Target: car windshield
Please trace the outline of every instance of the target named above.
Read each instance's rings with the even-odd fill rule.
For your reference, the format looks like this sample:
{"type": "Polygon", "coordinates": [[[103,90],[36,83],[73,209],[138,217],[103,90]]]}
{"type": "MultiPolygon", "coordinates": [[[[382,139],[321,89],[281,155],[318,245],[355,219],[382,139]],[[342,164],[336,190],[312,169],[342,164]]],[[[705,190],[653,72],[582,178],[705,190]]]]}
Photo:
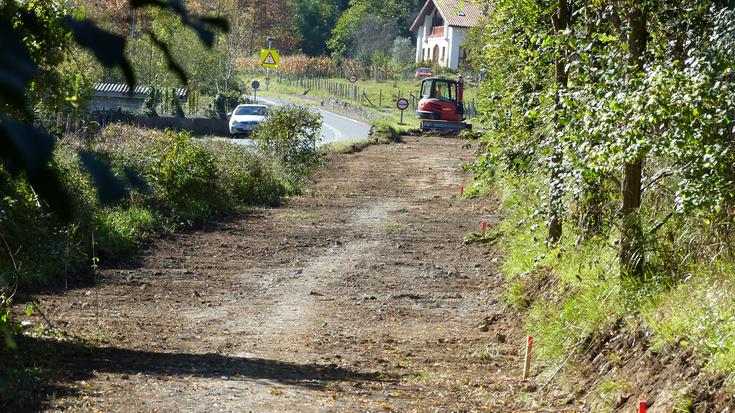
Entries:
{"type": "Polygon", "coordinates": [[[242,115],[254,115],[265,116],[267,113],[267,108],[260,106],[243,106],[236,109],[235,114],[239,116],[242,115]]]}

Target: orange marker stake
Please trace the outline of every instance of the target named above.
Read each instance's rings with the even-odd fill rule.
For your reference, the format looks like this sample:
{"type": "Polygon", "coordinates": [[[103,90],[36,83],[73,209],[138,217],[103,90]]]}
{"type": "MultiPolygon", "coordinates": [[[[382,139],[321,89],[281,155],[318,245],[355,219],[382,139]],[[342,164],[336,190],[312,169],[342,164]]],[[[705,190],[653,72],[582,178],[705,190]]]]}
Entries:
{"type": "Polygon", "coordinates": [[[488,221],[483,219],[481,227],[482,234],[483,238],[486,234],[488,226],[488,221]]]}
{"type": "Polygon", "coordinates": [[[530,373],[530,369],[531,357],[533,345],[533,337],[528,335],[524,362],[523,377],[524,380],[528,379],[530,373]]]}
{"type": "Polygon", "coordinates": [[[462,185],[460,191],[460,195],[462,195],[463,197],[464,191],[464,185],[462,185]]]}
{"type": "Polygon", "coordinates": [[[647,402],[644,400],[640,400],[639,403],[638,413],[646,413],[647,409],[647,402]]]}

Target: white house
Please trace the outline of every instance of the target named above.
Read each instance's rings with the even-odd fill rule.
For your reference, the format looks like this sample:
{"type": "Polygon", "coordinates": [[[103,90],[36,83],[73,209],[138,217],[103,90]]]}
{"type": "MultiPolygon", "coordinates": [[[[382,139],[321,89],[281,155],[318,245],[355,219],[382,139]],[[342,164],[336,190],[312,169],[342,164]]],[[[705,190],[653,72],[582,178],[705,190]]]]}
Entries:
{"type": "Polygon", "coordinates": [[[416,62],[431,61],[438,65],[455,69],[466,59],[467,53],[462,46],[470,28],[477,26],[483,14],[483,8],[471,0],[427,0],[411,27],[411,31],[416,33],[416,62]]]}

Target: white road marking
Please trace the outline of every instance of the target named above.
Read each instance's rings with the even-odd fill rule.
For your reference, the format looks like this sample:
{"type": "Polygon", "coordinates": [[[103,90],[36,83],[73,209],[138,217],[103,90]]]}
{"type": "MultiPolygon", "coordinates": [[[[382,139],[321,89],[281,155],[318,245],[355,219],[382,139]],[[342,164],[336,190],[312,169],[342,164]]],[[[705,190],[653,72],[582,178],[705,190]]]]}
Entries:
{"type": "MultiPolygon", "coordinates": [[[[320,107],[310,106],[306,106],[310,111],[319,113],[322,118],[322,126],[319,141],[319,145],[331,143],[345,140],[345,131],[351,131],[355,128],[369,130],[371,126],[368,124],[330,111],[320,107]],[[340,119],[347,122],[347,124],[341,123],[340,119]]],[[[264,97],[258,97],[258,103],[262,103],[280,107],[289,104],[304,106],[297,103],[286,101],[279,101],[264,97]]],[[[254,97],[250,96],[251,100],[254,97]]]]}
{"type": "MultiPolygon", "coordinates": [[[[281,106],[283,105],[276,102],[266,98],[262,98],[262,97],[258,100],[265,102],[263,103],[268,103],[277,106],[281,106]]],[[[251,97],[252,99],[252,96],[251,97]]]]}
{"type": "Polygon", "coordinates": [[[319,109],[321,110],[330,113],[330,114],[343,119],[366,126],[366,127],[370,127],[371,125],[351,118],[329,111],[325,109],[319,109]]]}
{"type": "MultiPolygon", "coordinates": [[[[337,129],[325,122],[321,124],[328,129],[333,133],[334,137],[335,138],[330,141],[338,141],[342,139],[343,137],[342,133],[337,130],[337,129]]],[[[325,143],[330,142],[329,140],[321,140],[325,143]]]]}
{"type": "MultiPolygon", "coordinates": [[[[318,110],[323,111],[335,116],[354,123],[360,124],[369,128],[371,125],[361,121],[350,118],[322,108],[317,108],[318,110]]],[[[266,98],[260,97],[259,100],[263,102],[271,104],[277,106],[283,106],[283,104],[278,103],[270,99],[266,98]]]]}

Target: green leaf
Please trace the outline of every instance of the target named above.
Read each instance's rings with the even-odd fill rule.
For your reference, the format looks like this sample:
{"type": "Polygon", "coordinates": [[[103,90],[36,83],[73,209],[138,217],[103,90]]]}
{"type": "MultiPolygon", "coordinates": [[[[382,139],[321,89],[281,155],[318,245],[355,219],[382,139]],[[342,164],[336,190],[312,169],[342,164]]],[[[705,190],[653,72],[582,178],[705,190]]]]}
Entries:
{"type": "Polygon", "coordinates": [[[17,349],[17,345],[15,340],[11,331],[10,331],[7,327],[2,329],[2,332],[4,336],[4,339],[6,347],[11,350],[15,350],[17,349]]]}

